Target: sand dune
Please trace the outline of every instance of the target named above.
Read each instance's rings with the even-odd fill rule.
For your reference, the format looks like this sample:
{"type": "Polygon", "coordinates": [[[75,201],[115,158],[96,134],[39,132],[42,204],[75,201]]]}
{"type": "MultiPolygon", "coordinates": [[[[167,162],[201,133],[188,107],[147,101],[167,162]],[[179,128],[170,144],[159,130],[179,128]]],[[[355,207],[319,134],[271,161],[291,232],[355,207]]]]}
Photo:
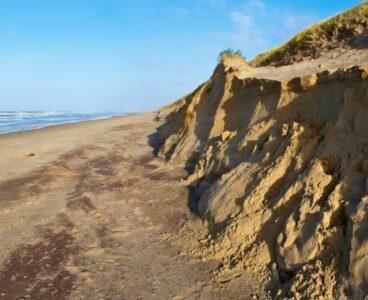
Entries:
{"type": "Polygon", "coordinates": [[[278,68],[273,67],[251,68],[237,58],[230,57],[222,59],[211,78],[194,92],[171,107],[163,109],[158,116],[168,120],[159,130],[164,143],[159,154],[172,163],[183,163],[195,170],[186,180],[196,191],[198,198],[197,210],[208,226],[210,243],[205,243],[198,251],[209,257],[223,260],[222,274],[250,270],[263,274],[264,284],[272,290],[275,297],[291,296],[306,299],[322,297],[333,298],[345,295],[359,299],[368,294],[368,234],[365,228],[366,224],[368,127],[366,116],[368,112],[368,51],[345,50],[335,62],[330,59],[340,51],[336,50],[315,60],[278,68]]]}

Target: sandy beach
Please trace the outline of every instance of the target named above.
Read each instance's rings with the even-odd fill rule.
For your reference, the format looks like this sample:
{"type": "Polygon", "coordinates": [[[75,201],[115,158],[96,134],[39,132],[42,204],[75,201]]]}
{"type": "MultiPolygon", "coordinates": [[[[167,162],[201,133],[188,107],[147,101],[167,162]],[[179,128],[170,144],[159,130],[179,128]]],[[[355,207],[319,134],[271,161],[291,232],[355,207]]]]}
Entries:
{"type": "Polygon", "coordinates": [[[215,278],[214,272],[218,265],[218,261],[206,261],[189,253],[203,227],[199,218],[191,213],[188,207],[188,188],[179,181],[187,175],[182,167],[167,164],[154,157],[152,145],[155,129],[159,124],[155,122],[153,113],[149,113],[49,127],[43,129],[0,135],[0,141],[0,259],[0,299],[184,299],[215,299],[220,297],[243,298],[252,292],[251,280],[238,277],[234,280],[215,278]]]}
{"type": "Polygon", "coordinates": [[[1,53],[0,134],[0,300],[80,300],[232,299],[252,300],[368,299],[368,1],[343,1],[310,5],[310,1],[240,1],[197,0],[180,2],[157,1],[1,1],[2,33],[6,41],[1,53]]]}

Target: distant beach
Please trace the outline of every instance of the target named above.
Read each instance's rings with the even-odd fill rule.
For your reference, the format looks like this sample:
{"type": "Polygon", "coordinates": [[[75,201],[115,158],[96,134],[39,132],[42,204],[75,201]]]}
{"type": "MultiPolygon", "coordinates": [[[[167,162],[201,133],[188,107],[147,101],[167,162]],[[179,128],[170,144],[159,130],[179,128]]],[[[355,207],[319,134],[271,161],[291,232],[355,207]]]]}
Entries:
{"type": "Polygon", "coordinates": [[[106,112],[92,113],[70,112],[56,112],[34,111],[23,111],[19,112],[13,111],[4,111],[0,113],[0,133],[14,132],[33,129],[43,128],[48,126],[72,123],[81,121],[101,119],[107,118],[115,116],[123,116],[127,113],[117,112],[106,112]]]}

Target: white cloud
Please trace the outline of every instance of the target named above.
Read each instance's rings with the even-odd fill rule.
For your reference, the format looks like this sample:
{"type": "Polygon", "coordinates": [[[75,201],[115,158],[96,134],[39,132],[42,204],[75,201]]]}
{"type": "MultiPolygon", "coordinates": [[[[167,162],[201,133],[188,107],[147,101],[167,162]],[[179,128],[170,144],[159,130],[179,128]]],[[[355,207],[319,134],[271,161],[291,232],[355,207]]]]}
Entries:
{"type": "Polygon", "coordinates": [[[266,5],[263,1],[259,0],[250,0],[249,3],[249,5],[259,9],[262,9],[266,7],[266,5]]]}
{"type": "Polygon", "coordinates": [[[181,7],[173,7],[173,10],[177,13],[181,15],[187,15],[189,12],[189,10],[185,8],[181,7]]]}
{"type": "Polygon", "coordinates": [[[248,50],[261,47],[267,47],[268,43],[269,42],[262,37],[262,32],[257,28],[255,20],[249,15],[239,11],[232,11],[229,16],[234,25],[235,29],[233,33],[229,35],[229,42],[234,46],[232,47],[237,47],[248,50]]]}
{"type": "Polygon", "coordinates": [[[248,32],[237,32],[230,35],[230,42],[235,45],[235,46],[249,51],[253,49],[254,48],[262,47],[266,47],[269,45],[269,41],[263,38],[256,33],[248,32]]]}
{"type": "Polygon", "coordinates": [[[218,6],[226,4],[226,1],[228,0],[199,0],[201,3],[210,4],[214,6],[218,6]]]}
{"type": "Polygon", "coordinates": [[[318,19],[316,15],[310,14],[297,13],[287,9],[280,9],[267,4],[261,0],[246,0],[243,8],[229,13],[229,18],[233,25],[233,30],[225,36],[225,38],[230,47],[239,48],[243,50],[247,55],[252,56],[277,46],[288,40],[298,32],[308,26],[315,23],[318,19]]]}
{"type": "Polygon", "coordinates": [[[159,66],[159,62],[157,58],[157,57],[150,55],[145,55],[147,56],[140,57],[138,60],[138,65],[144,69],[147,70],[151,70],[155,69],[159,66]]]}
{"type": "Polygon", "coordinates": [[[288,14],[283,21],[283,25],[285,29],[289,30],[293,30],[294,29],[299,30],[303,28],[311,25],[316,22],[316,17],[312,15],[296,15],[288,14]]]}
{"type": "Polygon", "coordinates": [[[252,18],[251,17],[240,12],[234,11],[230,13],[230,17],[233,22],[237,25],[243,27],[252,27],[254,26],[254,22],[252,18]]]}
{"type": "Polygon", "coordinates": [[[297,33],[315,23],[320,19],[315,15],[311,14],[305,15],[296,13],[288,10],[278,12],[275,16],[278,20],[281,20],[281,24],[279,26],[279,30],[273,34],[273,43],[276,43],[275,47],[276,46],[281,44],[287,41],[293,37],[297,33]]]}

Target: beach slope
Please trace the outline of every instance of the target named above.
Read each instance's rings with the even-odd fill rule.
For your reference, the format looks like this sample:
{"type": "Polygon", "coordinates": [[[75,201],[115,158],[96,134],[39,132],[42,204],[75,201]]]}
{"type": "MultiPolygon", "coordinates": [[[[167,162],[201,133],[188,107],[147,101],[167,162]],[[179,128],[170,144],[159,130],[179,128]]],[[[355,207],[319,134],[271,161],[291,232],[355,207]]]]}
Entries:
{"type": "Polygon", "coordinates": [[[202,227],[188,209],[189,190],[178,181],[186,175],[182,168],[169,166],[154,158],[153,152],[155,144],[154,133],[158,123],[154,121],[154,115],[150,113],[52,127],[36,130],[0,135],[0,299],[164,299],[201,298],[214,299],[220,297],[235,299],[250,293],[252,288],[239,281],[231,282],[227,278],[215,280],[212,273],[219,266],[216,260],[204,261],[189,254],[194,231],[197,237],[202,227]]]}

